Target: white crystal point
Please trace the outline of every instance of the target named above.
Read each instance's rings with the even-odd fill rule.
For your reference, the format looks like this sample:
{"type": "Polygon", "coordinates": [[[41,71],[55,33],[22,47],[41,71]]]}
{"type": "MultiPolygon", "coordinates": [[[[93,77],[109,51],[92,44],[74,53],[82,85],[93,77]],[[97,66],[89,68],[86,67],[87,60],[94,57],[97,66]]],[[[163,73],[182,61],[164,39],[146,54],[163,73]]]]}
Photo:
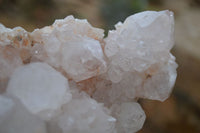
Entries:
{"type": "Polygon", "coordinates": [[[59,127],[62,129],[63,133],[115,133],[115,125],[116,119],[109,115],[108,111],[103,105],[98,103],[94,100],[92,99],[88,96],[83,93],[79,95],[75,94],[74,93],[75,96],[72,100],[63,107],[63,114],[60,115],[57,119],[59,127]]]}
{"type": "Polygon", "coordinates": [[[48,58],[42,60],[56,67],[62,66],[62,68],[67,74],[69,78],[74,80],[77,82],[81,81],[102,73],[106,72],[106,63],[104,59],[105,58],[103,52],[100,42],[103,40],[103,30],[93,27],[85,20],[74,19],[72,15],[62,20],[56,20],[54,24],[50,27],[46,27],[40,30],[36,30],[31,34],[34,39],[33,40],[38,43],[44,43],[44,50],[48,58]],[[37,35],[40,34],[40,36],[37,35]]]}
{"type": "Polygon", "coordinates": [[[126,103],[123,103],[119,105],[117,104],[113,104],[111,108],[112,112],[112,113],[117,119],[116,128],[117,126],[117,132],[120,133],[131,133],[136,132],[141,129],[144,123],[146,117],[144,112],[140,105],[138,103],[134,102],[130,102],[126,103]]]}
{"type": "Polygon", "coordinates": [[[171,91],[173,86],[176,79],[176,72],[177,64],[175,63],[175,59],[170,53],[171,48],[174,44],[174,40],[173,36],[174,32],[174,22],[173,13],[167,10],[158,12],[154,11],[147,11],[136,14],[129,17],[123,23],[119,23],[116,25],[116,29],[109,32],[108,36],[105,40],[105,47],[104,51],[109,60],[108,69],[108,77],[111,81],[115,83],[120,83],[116,86],[118,86],[127,79],[126,85],[124,85],[125,90],[127,90],[124,94],[129,94],[126,92],[135,92],[131,96],[146,98],[163,101],[168,97],[171,91]],[[126,77],[131,75],[129,74],[136,75],[138,79],[142,78],[143,81],[135,87],[136,86],[130,87],[131,81],[126,77]],[[149,72],[153,69],[153,72],[149,72]]]}
{"type": "Polygon", "coordinates": [[[46,129],[44,121],[30,113],[17,99],[15,99],[5,96],[0,95],[0,133],[46,133],[46,129]]]}
{"type": "Polygon", "coordinates": [[[104,58],[102,49],[99,42],[95,40],[87,38],[77,38],[74,40],[68,41],[63,47],[61,53],[62,51],[62,66],[63,68],[69,75],[73,79],[78,82],[79,81],[84,80],[99,74],[106,71],[106,63],[103,58],[104,58]]]}
{"type": "Polygon", "coordinates": [[[69,102],[71,98],[71,93],[70,93],[67,79],[58,72],[48,65],[44,63],[31,63],[31,64],[21,67],[15,71],[13,75],[12,75],[7,88],[7,93],[17,97],[25,106],[28,110],[34,114],[39,114],[42,118],[47,119],[51,118],[51,117],[56,110],[60,108],[62,104],[69,102]]]}
{"type": "Polygon", "coordinates": [[[131,16],[127,18],[123,24],[122,23],[117,25],[117,29],[109,32],[108,36],[105,40],[106,43],[105,48],[105,55],[109,58],[110,62],[110,67],[108,72],[110,79],[114,82],[118,82],[122,79],[123,75],[123,71],[136,71],[141,72],[145,70],[155,63],[161,60],[158,55],[161,51],[164,52],[169,52],[174,43],[173,36],[173,27],[174,23],[173,18],[173,13],[168,11],[154,12],[156,11],[148,11],[140,13],[131,16]]]}

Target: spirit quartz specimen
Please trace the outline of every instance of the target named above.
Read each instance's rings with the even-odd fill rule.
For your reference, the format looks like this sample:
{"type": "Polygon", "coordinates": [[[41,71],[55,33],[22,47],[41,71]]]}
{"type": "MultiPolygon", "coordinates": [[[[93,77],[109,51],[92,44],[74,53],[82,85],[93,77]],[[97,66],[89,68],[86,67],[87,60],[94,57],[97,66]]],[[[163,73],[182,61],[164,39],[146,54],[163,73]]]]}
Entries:
{"type": "Polygon", "coordinates": [[[174,26],[174,22],[173,13],[169,11],[162,11],[158,12],[152,11],[146,11],[130,16],[123,22],[116,24],[116,29],[109,31],[108,36],[104,39],[104,30],[92,27],[86,20],[75,19],[73,16],[69,16],[64,19],[57,20],[50,26],[45,27],[41,29],[36,29],[30,33],[20,27],[9,29],[0,24],[0,133],[134,133],[141,129],[145,120],[145,114],[136,99],[143,98],[163,101],[168,98],[176,79],[176,70],[177,66],[174,56],[169,52],[174,44],[173,34],[174,26]]]}

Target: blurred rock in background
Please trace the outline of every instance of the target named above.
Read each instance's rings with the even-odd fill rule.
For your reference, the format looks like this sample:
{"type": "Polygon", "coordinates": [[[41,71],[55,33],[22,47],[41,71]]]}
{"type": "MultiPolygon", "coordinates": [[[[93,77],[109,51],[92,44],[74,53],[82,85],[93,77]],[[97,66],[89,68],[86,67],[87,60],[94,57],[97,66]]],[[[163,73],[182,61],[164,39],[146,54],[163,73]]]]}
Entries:
{"type": "Polygon", "coordinates": [[[113,26],[119,21],[123,21],[125,18],[134,13],[146,10],[163,10],[167,9],[172,10],[175,14],[175,42],[176,44],[172,52],[177,57],[177,61],[179,65],[177,81],[173,92],[170,98],[164,102],[153,101],[141,99],[138,101],[142,104],[147,116],[147,120],[143,128],[139,133],[200,133],[200,0],[0,0],[0,22],[9,27],[23,26],[26,30],[31,31],[37,27],[41,28],[41,27],[52,24],[55,19],[64,17],[71,14],[79,18],[86,18],[93,26],[103,28],[107,31],[114,28],[113,26]]]}

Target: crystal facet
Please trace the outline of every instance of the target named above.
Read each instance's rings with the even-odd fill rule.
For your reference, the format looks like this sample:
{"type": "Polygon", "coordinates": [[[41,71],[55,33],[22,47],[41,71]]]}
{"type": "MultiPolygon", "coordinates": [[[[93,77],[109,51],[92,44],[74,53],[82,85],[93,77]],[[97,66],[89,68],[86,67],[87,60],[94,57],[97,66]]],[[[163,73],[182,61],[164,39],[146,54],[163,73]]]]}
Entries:
{"type": "Polygon", "coordinates": [[[146,11],[128,17],[124,22],[120,22],[115,25],[116,29],[109,31],[108,36],[104,39],[104,30],[92,27],[86,20],[75,19],[73,16],[69,16],[64,19],[56,20],[51,26],[47,26],[41,29],[36,29],[30,33],[20,27],[10,29],[0,24],[0,132],[5,133],[131,133],[136,132],[142,128],[146,117],[143,110],[137,101],[138,98],[143,98],[163,101],[169,97],[175,82],[177,74],[176,71],[177,66],[174,56],[169,52],[174,44],[173,34],[174,32],[174,22],[173,13],[167,10],[158,12],[152,11],[146,11]]]}

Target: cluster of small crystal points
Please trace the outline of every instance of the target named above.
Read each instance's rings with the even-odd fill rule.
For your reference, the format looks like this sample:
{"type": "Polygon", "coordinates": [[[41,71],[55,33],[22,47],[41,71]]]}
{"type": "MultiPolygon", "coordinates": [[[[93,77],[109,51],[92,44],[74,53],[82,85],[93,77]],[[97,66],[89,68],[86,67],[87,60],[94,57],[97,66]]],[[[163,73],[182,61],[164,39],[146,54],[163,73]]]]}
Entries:
{"type": "Polygon", "coordinates": [[[48,26],[41,29],[37,29],[30,33],[20,27],[9,29],[0,24],[0,133],[134,133],[141,129],[145,120],[145,114],[141,107],[137,102],[137,98],[144,98],[163,101],[169,96],[175,81],[177,64],[175,62],[175,58],[170,52],[174,42],[173,37],[173,30],[174,26],[173,13],[169,11],[162,11],[158,12],[152,11],[146,11],[128,17],[123,23],[119,22],[116,26],[116,30],[109,31],[108,37],[104,38],[104,30],[92,27],[86,20],[75,19],[73,16],[69,16],[64,19],[55,21],[52,26],[48,26]]]}

